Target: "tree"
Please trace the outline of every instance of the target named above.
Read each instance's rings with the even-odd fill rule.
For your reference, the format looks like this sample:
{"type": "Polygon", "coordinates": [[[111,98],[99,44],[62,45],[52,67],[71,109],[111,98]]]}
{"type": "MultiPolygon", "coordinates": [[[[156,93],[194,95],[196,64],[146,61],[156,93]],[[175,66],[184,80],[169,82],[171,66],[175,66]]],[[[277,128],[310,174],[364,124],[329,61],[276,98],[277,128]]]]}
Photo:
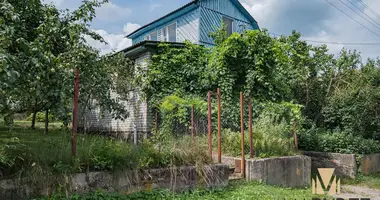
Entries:
{"type": "MultiPolygon", "coordinates": [[[[86,41],[87,36],[104,43],[102,38],[90,29],[90,23],[95,16],[95,9],[108,1],[85,0],[79,8],[73,11],[60,11],[52,5],[41,4],[40,0],[25,0],[21,1],[11,0],[3,0],[1,8],[7,10],[0,18],[4,25],[5,31],[0,32],[3,45],[1,51],[4,58],[1,63],[6,75],[1,76],[2,85],[0,91],[5,94],[6,98],[1,100],[2,106],[1,112],[9,115],[13,113],[29,111],[33,113],[32,128],[34,128],[35,114],[40,111],[51,112],[56,112],[57,116],[67,123],[72,102],[73,82],[73,70],[77,68],[82,72],[81,102],[93,97],[103,107],[112,112],[116,118],[125,118],[126,111],[117,98],[111,98],[110,92],[114,89],[115,72],[122,67],[130,69],[132,65],[126,58],[119,56],[101,56],[99,52],[88,45],[86,41]],[[23,23],[15,23],[16,20],[23,23]]],[[[128,76],[118,76],[118,79],[128,79],[132,74],[128,76]]]]}

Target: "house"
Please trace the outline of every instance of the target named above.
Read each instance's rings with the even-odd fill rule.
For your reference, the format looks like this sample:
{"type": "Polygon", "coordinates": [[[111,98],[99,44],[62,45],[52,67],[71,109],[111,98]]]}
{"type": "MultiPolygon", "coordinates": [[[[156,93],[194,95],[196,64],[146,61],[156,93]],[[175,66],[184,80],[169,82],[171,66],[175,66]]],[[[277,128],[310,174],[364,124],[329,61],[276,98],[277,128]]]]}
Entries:
{"type": "MultiPolygon", "coordinates": [[[[132,42],[132,46],[127,48],[122,51],[128,57],[141,67],[147,67],[150,59],[159,43],[164,42],[172,46],[177,47],[184,46],[184,41],[189,41],[193,43],[210,47],[215,45],[213,40],[208,34],[219,29],[223,22],[226,26],[228,36],[234,32],[242,33],[246,30],[252,30],[259,29],[258,23],[248,12],[238,0],[192,0],[191,2],[164,16],[140,28],[127,36],[132,42]]],[[[150,133],[153,116],[149,111],[149,106],[146,101],[142,100],[137,88],[135,92],[130,93],[132,101],[125,102],[130,113],[130,117],[124,121],[114,120],[108,115],[99,119],[99,110],[95,110],[87,114],[82,125],[88,130],[98,130],[120,134],[125,138],[132,138],[136,139],[137,135],[146,134],[150,133]]]]}

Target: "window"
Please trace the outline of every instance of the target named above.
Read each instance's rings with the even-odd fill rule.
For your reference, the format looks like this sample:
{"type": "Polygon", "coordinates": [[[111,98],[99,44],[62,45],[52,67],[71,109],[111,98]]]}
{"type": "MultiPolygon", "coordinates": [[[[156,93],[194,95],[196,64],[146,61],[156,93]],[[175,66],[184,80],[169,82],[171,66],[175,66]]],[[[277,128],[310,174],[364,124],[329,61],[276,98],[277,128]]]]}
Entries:
{"type": "Polygon", "coordinates": [[[163,41],[170,42],[176,42],[176,27],[177,29],[176,23],[174,23],[168,26],[164,27],[162,32],[163,34],[163,41]]]}
{"type": "Polygon", "coordinates": [[[157,35],[157,31],[155,31],[150,34],[145,36],[144,39],[145,40],[153,41],[157,41],[157,37],[158,39],[157,35]]]}
{"type": "Polygon", "coordinates": [[[223,17],[223,23],[225,24],[227,33],[227,36],[230,36],[232,34],[233,30],[233,20],[229,18],[225,17],[223,17]]]}

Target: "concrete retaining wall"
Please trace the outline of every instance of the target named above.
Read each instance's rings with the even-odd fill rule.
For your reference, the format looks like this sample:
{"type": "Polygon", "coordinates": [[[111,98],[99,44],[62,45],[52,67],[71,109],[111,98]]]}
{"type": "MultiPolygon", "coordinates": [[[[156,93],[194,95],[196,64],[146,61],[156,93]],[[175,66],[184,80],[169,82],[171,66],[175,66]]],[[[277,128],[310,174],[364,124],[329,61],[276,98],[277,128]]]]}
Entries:
{"type": "Polygon", "coordinates": [[[229,166],[225,165],[211,165],[203,167],[202,171],[205,175],[199,176],[195,167],[185,167],[169,169],[138,170],[134,170],[117,173],[101,172],[80,173],[67,177],[58,177],[42,179],[38,182],[24,179],[22,180],[0,180],[0,199],[15,200],[19,200],[28,199],[32,197],[44,196],[48,196],[57,191],[59,185],[63,186],[66,191],[70,193],[77,193],[81,194],[90,192],[94,192],[100,189],[106,192],[117,192],[125,194],[135,192],[146,190],[147,187],[169,189],[175,191],[181,191],[196,188],[200,186],[207,187],[224,187],[228,185],[229,175],[229,166]],[[56,184],[48,184],[53,182],[56,184]]]}
{"type": "Polygon", "coordinates": [[[340,154],[336,153],[314,152],[304,152],[303,151],[304,155],[311,157],[311,163],[312,173],[316,175],[318,167],[319,168],[335,168],[335,175],[341,178],[344,177],[355,178],[357,173],[357,166],[356,161],[355,154],[340,154]]]}
{"type": "Polygon", "coordinates": [[[262,159],[252,159],[246,160],[246,180],[252,180],[259,181],[266,184],[275,185],[286,187],[301,187],[310,186],[311,180],[311,159],[306,156],[291,156],[287,157],[272,158],[262,159]]]}
{"type": "Polygon", "coordinates": [[[379,172],[380,170],[380,154],[373,154],[371,155],[364,155],[361,157],[360,164],[360,170],[362,173],[367,175],[372,173],[379,172]]]}

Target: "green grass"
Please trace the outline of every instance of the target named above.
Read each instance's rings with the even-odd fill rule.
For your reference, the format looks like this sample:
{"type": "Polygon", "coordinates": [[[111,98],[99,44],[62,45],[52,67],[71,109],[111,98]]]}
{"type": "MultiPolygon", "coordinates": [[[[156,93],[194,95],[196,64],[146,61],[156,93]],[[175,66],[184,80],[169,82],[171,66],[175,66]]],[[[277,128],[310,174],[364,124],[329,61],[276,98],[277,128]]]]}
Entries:
{"type": "Polygon", "coordinates": [[[380,172],[370,175],[359,175],[355,178],[357,179],[343,179],[342,181],[342,185],[351,185],[367,187],[375,189],[380,189],[380,172]]]}
{"type": "MultiPolygon", "coordinates": [[[[71,199],[82,200],[90,200],[94,199],[105,200],[133,200],[156,199],[199,200],[197,199],[218,200],[242,200],[246,199],[248,200],[252,199],[275,200],[296,200],[311,199],[314,197],[324,197],[322,196],[316,196],[311,194],[311,188],[295,189],[291,189],[265,185],[256,182],[234,181],[230,181],[230,185],[226,188],[210,190],[198,190],[181,193],[174,193],[167,191],[156,191],[149,193],[137,193],[129,195],[123,195],[115,193],[107,194],[101,193],[101,192],[90,194],[83,196],[76,195],[71,197],[71,199]]],[[[62,200],[66,198],[59,195],[49,199],[52,200],[62,200]]]]}
{"type": "Polygon", "coordinates": [[[60,124],[51,124],[49,134],[44,136],[43,123],[37,123],[36,130],[29,129],[30,124],[23,122],[16,122],[13,128],[9,131],[8,127],[0,126],[0,177],[4,178],[23,177],[27,177],[36,178],[53,174],[67,174],[88,171],[116,171],[130,169],[153,168],[158,168],[167,167],[172,164],[176,166],[184,165],[207,164],[211,162],[206,152],[207,147],[201,147],[188,138],[176,141],[174,140],[168,140],[161,144],[159,143],[147,141],[142,144],[137,146],[118,139],[101,136],[87,135],[79,134],[77,138],[77,157],[71,157],[71,130],[60,128],[60,124]]]}

